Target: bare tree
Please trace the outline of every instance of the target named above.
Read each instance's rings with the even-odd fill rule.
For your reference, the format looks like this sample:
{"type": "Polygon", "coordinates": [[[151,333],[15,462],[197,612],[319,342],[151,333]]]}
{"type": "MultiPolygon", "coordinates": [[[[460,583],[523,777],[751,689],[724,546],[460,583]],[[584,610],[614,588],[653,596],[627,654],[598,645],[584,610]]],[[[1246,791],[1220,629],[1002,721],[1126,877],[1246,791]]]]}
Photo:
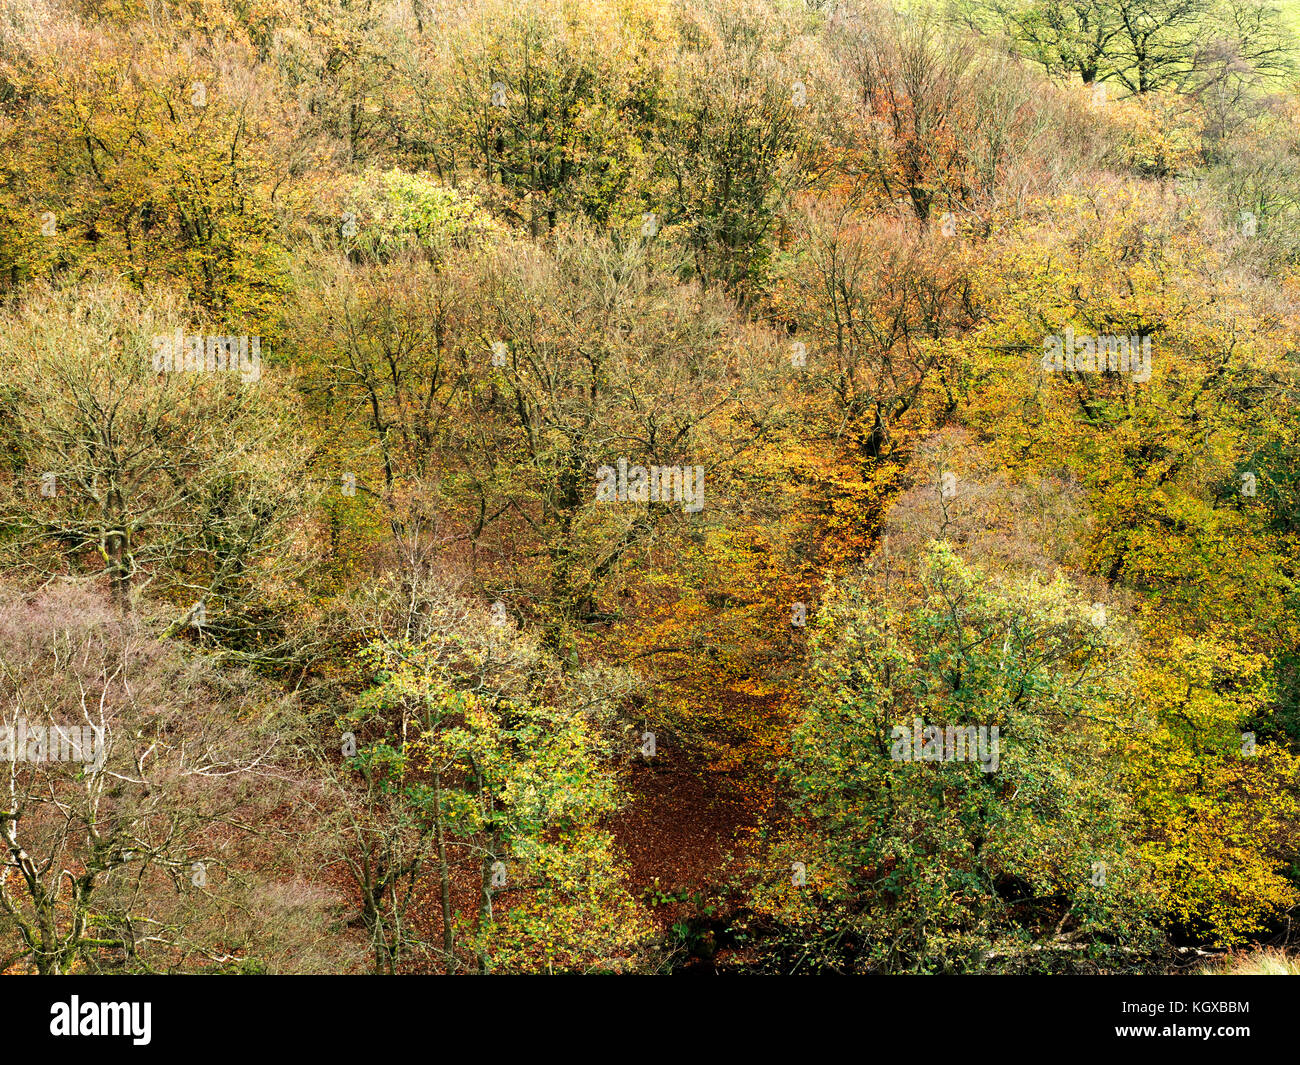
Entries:
{"type": "Polygon", "coordinates": [[[201,659],[186,660],[177,644],[159,643],[141,622],[118,613],[90,591],[59,584],[28,599],[9,587],[0,601],[0,947],[0,969],[21,961],[43,974],[61,974],[77,969],[155,970],[174,967],[193,949],[210,964],[231,960],[215,943],[203,943],[204,928],[186,928],[168,919],[178,893],[218,894],[219,871],[230,855],[229,833],[249,832],[256,781],[270,776],[280,717],[279,703],[245,676],[217,673],[201,659]]]}
{"type": "Polygon", "coordinates": [[[173,297],[144,298],[113,285],[88,285],[61,291],[34,292],[0,321],[0,435],[13,458],[10,475],[0,480],[0,521],[13,531],[3,548],[13,565],[41,575],[66,574],[105,578],[117,607],[126,610],[135,591],[151,583],[184,603],[183,622],[201,601],[209,630],[219,625],[220,603],[232,619],[254,594],[250,572],[269,563],[293,565],[278,541],[303,500],[301,473],[308,449],[280,411],[290,400],[247,350],[242,363],[208,364],[207,330],[198,334],[204,356],[199,368],[170,372],[161,356],[189,333],[192,309],[173,297]]]}

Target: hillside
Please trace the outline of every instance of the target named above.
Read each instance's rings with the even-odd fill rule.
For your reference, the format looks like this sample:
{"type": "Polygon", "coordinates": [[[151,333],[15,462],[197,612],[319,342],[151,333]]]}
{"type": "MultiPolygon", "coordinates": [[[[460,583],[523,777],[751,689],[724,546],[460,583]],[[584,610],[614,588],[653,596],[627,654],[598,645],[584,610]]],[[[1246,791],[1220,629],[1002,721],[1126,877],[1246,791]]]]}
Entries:
{"type": "Polygon", "coordinates": [[[1243,0],[672,0],[112,0],[0,0],[0,973],[491,974],[536,973],[1157,974],[1294,970],[1300,855],[1300,6],[1243,0]]]}

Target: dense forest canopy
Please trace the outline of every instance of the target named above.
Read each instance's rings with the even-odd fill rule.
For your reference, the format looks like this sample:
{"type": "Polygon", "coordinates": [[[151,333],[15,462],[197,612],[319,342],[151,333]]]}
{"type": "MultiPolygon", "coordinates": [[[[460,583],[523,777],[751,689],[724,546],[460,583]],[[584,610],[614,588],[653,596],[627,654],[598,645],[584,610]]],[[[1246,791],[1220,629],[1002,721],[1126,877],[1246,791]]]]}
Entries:
{"type": "Polygon", "coordinates": [[[0,0],[0,973],[1163,972],[1290,945],[1300,885],[1300,8],[1262,0],[396,0],[0,0]]]}

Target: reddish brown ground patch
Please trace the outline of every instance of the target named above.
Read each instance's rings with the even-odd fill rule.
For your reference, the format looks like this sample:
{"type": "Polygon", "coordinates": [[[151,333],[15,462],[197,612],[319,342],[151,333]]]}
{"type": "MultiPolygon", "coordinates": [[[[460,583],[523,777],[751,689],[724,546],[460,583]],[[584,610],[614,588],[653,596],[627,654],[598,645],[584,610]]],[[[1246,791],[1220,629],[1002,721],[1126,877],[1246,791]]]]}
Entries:
{"type": "Polygon", "coordinates": [[[752,825],[752,818],[737,797],[729,792],[729,781],[662,762],[634,767],[628,779],[630,799],[609,826],[630,862],[630,886],[637,895],[656,884],[665,892],[696,892],[717,886],[723,875],[727,857],[739,849],[738,831],[752,825]]]}

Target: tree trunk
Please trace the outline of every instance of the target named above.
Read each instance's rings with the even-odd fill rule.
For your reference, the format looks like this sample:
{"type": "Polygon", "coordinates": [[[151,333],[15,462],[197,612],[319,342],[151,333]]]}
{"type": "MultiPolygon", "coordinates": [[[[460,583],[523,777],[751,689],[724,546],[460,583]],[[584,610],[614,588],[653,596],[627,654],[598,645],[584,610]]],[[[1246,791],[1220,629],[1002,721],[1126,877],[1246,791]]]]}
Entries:
{"type": "Polygon", "coordinates": [[[438,858],[443,928],[443,946],[446,954],[445,973],[452,973],[454,940],[453,934],[449,867],[446,856],[445,834],[440,805],[441,795],[439,771],[435,769],[433,775],[434,799],[434,819],[438,858]]]}

